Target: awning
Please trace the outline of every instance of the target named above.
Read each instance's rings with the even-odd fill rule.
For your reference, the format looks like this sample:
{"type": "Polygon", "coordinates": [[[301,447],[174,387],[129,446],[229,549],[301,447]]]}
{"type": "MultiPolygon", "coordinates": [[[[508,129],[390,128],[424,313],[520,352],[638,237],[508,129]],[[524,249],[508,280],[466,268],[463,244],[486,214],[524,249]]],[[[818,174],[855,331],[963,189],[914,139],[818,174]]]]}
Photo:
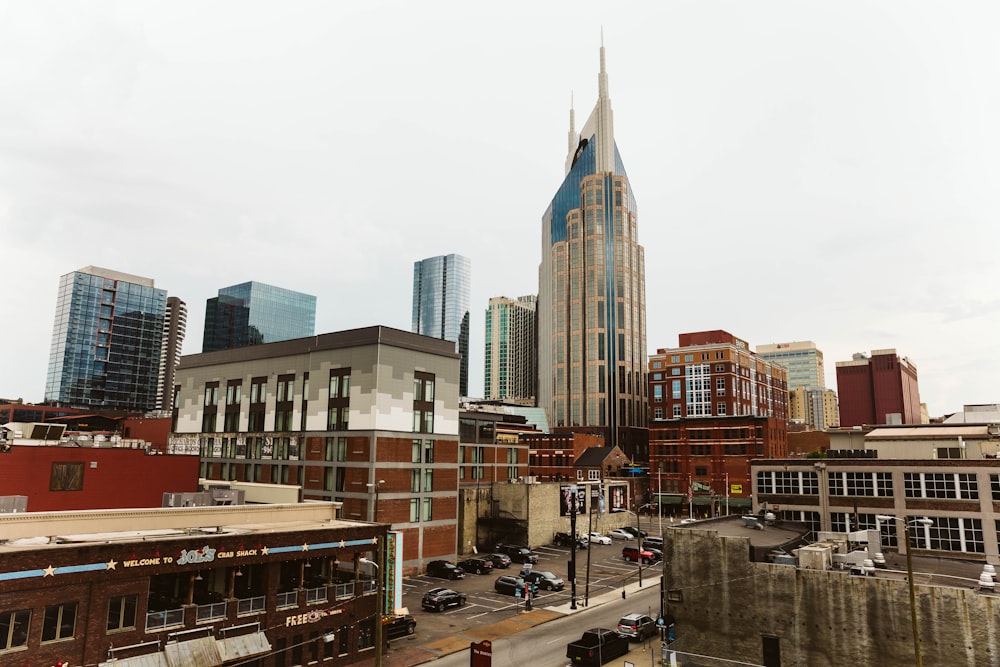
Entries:
{"type": "Polygon", "coordinates": [[[224,639],[217,640],[217,646],[223,661],[227,662],[239,658],[249,657],[269,652],[272,648],[263,632],[257,632],[249,634],[231,637],[224,639]]]}
{"type": "Polygon", "coordinates": [[[216,667],[223,663],[218,648],[218,644],[213,637],[203,637],[196,639],[179,642],[169,642],[163,647],[169,667],[190,667],[194,665],[201,667],[216,667]]]}
{"type": "Polygon", "coordinates": [[[169,667],[164,652],[158,652],[121,659],[112,659],[108,661],[99,663],[99,667],[169,667]]]}

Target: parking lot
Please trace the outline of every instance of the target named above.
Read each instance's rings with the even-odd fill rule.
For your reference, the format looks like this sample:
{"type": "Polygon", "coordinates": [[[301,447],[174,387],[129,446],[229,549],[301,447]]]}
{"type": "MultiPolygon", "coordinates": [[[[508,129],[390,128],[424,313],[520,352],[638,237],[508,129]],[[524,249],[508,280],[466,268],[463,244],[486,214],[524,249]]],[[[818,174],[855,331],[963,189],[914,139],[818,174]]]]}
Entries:
{"type": "MultiPolygon", "coordinates": [[[[503,575],[517,576],[522,567],[519,563],[512,563],[508,568],[481,575],[467,574],[463,580],[448,580],[420,574],[403,580],[403,603],[418,622],[415,636],[395,641],[414,641],[421,643],[451,634],[456,630],[494,623],[516,615],[525,609],[525,600],[497,593],[492,588],[497,577],[503,575]],[[450,588],[467,595],[467,603],[460,607],[452,607],[441,613],[421,610],[421,600],[425,592],[437,587],[450,588]]],[[[592,597],[637,581],[640,565],[622,559],[622,547],[637,545],[635,540],[614,540],[611,545],[591,544],[589,551],[590,563],[588,569],[588,550],[577,550],[577,605],[583,605],[588,594],[592,597]]],[[[571,585],[567,573],[572,550],[568,547],[544,545],[532,547],[539,556],[539,562],[531,569],[552,572],[566,581],[563,591],[538,590],[532,600],[533,607],[537,608],[565,604],[571,599],[571,585]]],[[[662,569],[659,563],[642,566],[643,579],[649,578],[650,585],[658,584],[662,569]]]]}

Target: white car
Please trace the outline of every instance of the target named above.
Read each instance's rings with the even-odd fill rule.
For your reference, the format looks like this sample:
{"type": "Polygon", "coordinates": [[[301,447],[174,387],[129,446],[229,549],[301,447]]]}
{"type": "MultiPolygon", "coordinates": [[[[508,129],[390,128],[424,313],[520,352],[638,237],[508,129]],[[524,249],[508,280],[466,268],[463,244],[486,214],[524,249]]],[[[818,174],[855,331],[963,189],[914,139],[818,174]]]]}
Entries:
{"type": "Polygon", "coordinates": [[[589,541],[592,543],[603,544],[608,545],[612,542],[611,538],[600,534],[599,532],[591,532],[588,536],[589,541]]]}
{"type": "Polygon", "coordinates": [[[626,531],[619,528],[608,530],[607,536],[613,539],[620,540],[627,540],[632,539],[632,535],[626,531]]]}

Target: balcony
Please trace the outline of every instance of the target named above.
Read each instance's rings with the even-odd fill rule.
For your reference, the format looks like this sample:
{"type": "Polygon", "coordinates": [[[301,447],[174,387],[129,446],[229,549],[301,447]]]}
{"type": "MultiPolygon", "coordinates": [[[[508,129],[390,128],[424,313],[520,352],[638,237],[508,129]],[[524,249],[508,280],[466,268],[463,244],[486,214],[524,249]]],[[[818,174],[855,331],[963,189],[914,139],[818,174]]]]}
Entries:
{"type": "Polygon", "coordinates": [[[279,609],[299,606],[298,605],[298,590],[293,590],[291,591],[277,594],[276,601],[276,608],[279,609]]]}
{"type": "Polygon", "coordinates": [[[257,596],[238,600],[237,611],[237,615],[240,616],[263,612],[265,609],[266,596],[257,596]]]}
{"type": "Polygon", "coordinates": [[[227,617],[227,603],[224,601],[217,603],[198,605],[196,618],[198,623],[227,617]]]}
{"type": "Polygon", "coordinates": [[[166,628],[183,626],[185,622],[184,617],[184,608],[147,612],[146,617],[145,632],[152,632],[159,631],[166,628]]]}
{"type": "Polygon", "coordinates": [[[306,604],[312,604],[326,602],[328,599],[328,595],[327,586],[312,588],[305,589],[306,597],[306,604]]]}
{"type": "Polygon", "coordinates": [[[335,585],[334,588],[335,599],[338,600],[348,599],[354,597],[355,586],[353,581],[335,585]]]}

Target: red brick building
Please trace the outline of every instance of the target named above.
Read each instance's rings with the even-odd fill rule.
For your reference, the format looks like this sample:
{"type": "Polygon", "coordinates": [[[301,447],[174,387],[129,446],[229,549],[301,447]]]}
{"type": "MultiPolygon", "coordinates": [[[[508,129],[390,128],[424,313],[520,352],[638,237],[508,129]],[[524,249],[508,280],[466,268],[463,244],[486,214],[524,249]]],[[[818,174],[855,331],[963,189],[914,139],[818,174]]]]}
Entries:
{"type": "Polygon", "coordinates": [[[574,463],[589,447],[604,447],[606,443],[601,435],[590,433],[562,431],[545,434],[527,434],[522,437],[529,449],[529,474],[538,481],[568,481],[577,479],[574,463]]]}
{"type": "MultiPolygon", "coordinates": [[[[0,533],[8,538],[0,547],[0,660],[4,666],[35,667],[58,664],[136,667],[140,665],[205,666],[239,665],[261,667],[310,664],[347,665],[374,657],[378,614],[375,558],[386,538],[385,525],[338,521],[336,504],[316,504],[112,511],[97,513],[55,513],[0,515],[0,533]],[[38,541],[46,535],[73,535],[72,540],[38,541]]],[[[395,595],[382,597],[391,612],[395,595]]],[[[393,564],[391,539],[387,559],[380,562],[393,564]]]]}
{"type": "Polygon", "coordinates": [[[112,447],[82,447],[74,445],[14,445],[0,455],[0,496],[26,496],[28,500],[27,510],[32,512],[137,507],[161,507],[164,492],[192,492],[198,490],[199,458],[195,455],[160,455],[148,453],[144,450],[112,447]]]}
{"type": "Polygon", "coordinates": [[[860,353],[855,354],[851,361],[837,362],[836,368],[839,402],[840,427],[886,424],[919,424],[922,420],[916,366],[906,358],[899,357],[894,349],[873,350],[870,357],[860,353]]]}

